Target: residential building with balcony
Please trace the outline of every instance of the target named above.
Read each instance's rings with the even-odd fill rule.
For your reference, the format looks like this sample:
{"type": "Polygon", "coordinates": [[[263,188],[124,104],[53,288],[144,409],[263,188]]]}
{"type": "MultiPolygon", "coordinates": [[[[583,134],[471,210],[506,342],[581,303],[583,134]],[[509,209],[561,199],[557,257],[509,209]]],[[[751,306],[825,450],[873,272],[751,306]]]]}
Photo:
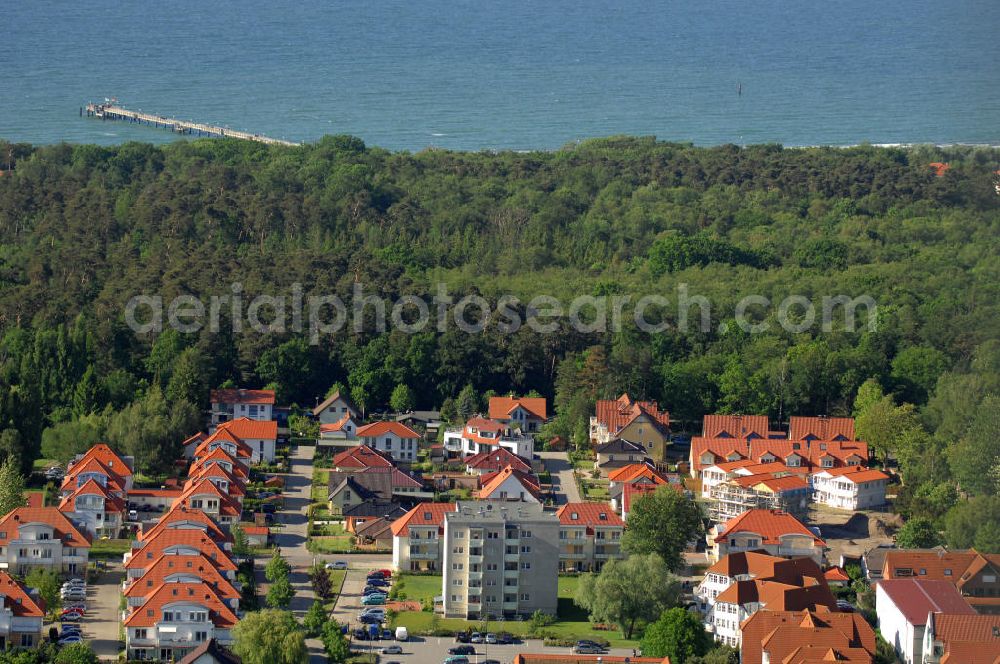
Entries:
{"type": "MultiPolygon", "coordinates": [[[[219,424],[215,432],[225,431],[250,450],[250,463],[273,462],[275,457],[278,433],[278,423],[273,420],[260,420],[241,416],[227,422],[219,424]]],[[[241,456],[238,452],[234,454],[230,452],[235,457],[241,456]]]]}
{"type": "Polygon", "coordinates": [[[195,462],[205,457],[217,449],[223,450],[227,455],[238,460],[242,463],[249,465],[252,461],[253,451],[242,439],[226,428],[221,428],[205,438],[197,447],[194,453],[195,462]]]}
{"type": "Polygon", "coordinates": [[[732,519],[749,510],[756,509],[774,510],[786,512],[798,518],[803,518],[807,515],[812,496],[812,488],[802,475],[783,472],[781,473],[763,473],[751,475],[736,475],[732,478],[711,488],[709,508],[709,516],[715,523],[721,523],[732,519]]]}
{"type": "Polygon", "coordinates": [[[231,542],[219,543],[209,534],[197,529],[177,528],[165,528],[152,535],[147,539],[134,542],[130,551],[122,556],[127,578],[141,577],[162,555],[202,555],[228,578],[235,578],[236,566],[230,556],[231,542]]]}
{"type": "Polygon", "coordinates": [[[533,459],[534,437],[524,433],[519,428],[481,417],[473,417],[468,420],[462,428],[445,430],[443,443],[445,452],[451,456],[468,457],[502,448],[515,455],[527,460],[533,459]]]}
{"type": "Polygon", "coordinates": [[[854,511],[880,508],[886,505],[886,490],[890,476],[879,470],[873,469],[869,470],[859,466],[847,466],[837,468],[825,469],[812,475],[813,498],[816,502],[839,509],[854,511]]]}
{"type": "Polygon", "coordinates": [[[124,500],[113,494],[93,479],[89,479],[84,485],[62,499],[59,508],[79,529],[83,530],[92,538],[108,537],[117,539],[124,524],[126,508],[124,500]]]}
{"type": "Polygon", "coordinates": [[[393,522],[391,529],[393,542],[393,568],[399,571],[428,572],[439,571],[441,567],[445,514],[458,510],[456,503],[441,503],[425,502],[417,505],[403,516],[393,522]]]}
{"type": "Polygon", "coordinates": [[[118,497],[122,497],[132,488],[133,480],[134,459],[130,456],[119,455],[106,444],[100,443],[94,445],[84,453],[79,455],[69,464],[62,485],[62,495],[66,495],[85,484],[88,480],[93,479],[118,497]]]}
{"type": "Polygon", "coordinates": [[[620,545],[625,523],[609,504],[597,502],[576,502],[562,505],[556,513],[560,523],[559,534],[559,572],[599,572],[608,560],[625,558],[620,545]]]}
{"type": "Polygon", "coordinates": [[[480,500],[489,501],[522,502],[540,503],[542,499],[539,480],[532,474],[521,471],[510,466],[498,472],[486,474],[480,476],[481,487],[476,495],[480,500]]]}
{"type": "Polygon", "coordinates": [[[234,611],[239,610],[240,590],[235,581],[228,576],[203,555],[161,555],[138,577],[127,577],[123,584],[123,594],[128,608],[140,607],[152,596],[162,584],[181,583],[205,583],[212,587],[221,600],[234,611]]]}
{"type": "Polygon", "coordinates": [[[442,577],[443,610],[446,617],[477,619],[485,617],[512,619],[518,616],[526,617],[538,611],[555,616],[557,605],[557,585],[559,561],[559,520],[553,512],[546,512],[539,503],[460,502],[454,512],[446,512],[444,519],[442,577]]]}
{"type": "Polygon", "coordinates": [[[593,445],[603,445],[617,438],[626,440],[640,445],[648,456],[658,463],[666,461],[666,448],[671,445],[670,434],[669,412],[661,411],[656,401],[635,401],[627,393],[615,400],[597,400],[595,410],[595,415],[590,418],[590,438],[593,445]]]}
{"type": "Polygon", "coordinates": [[[27,587],[5,572],[0,572],[0,652],[12,648],[33,648],[41,644],[41,633],[45,616],[44,605],[36,591],[27,587]]]}
{"type": "Polygon", "coordinates": [[[213,432],[218,425],[244,416],[252,420],[269,421],[274,419],[275,392],[271,390],[236,389],[214,389],[210,393],[210,432],[213,432]]]}
{"type": "Polygon", "coordinates": [[[706,537],[710,560],[714,562],[729,554],[744,551],[763,550],[774,556],[789,557],[812,557],[820,566],[824,562],[826,546],[825,542],[793,516],[785,512],[758,509],[748,511],[724,523],[713,526],[706,537]]]}
{"type": "Polygon", "coordinates": [[[41,568],[65,574],[80,574],[86,569],[91,541],[85,533],[79,529],[56,507],[21,507],[11,511],[0,520],[0,568],[21,577],[27,575],[32,569],[41,568]]]}
{"type": "Polygon", "coordinates": [[[703,429],[701,437],[706,438],[734,439],[744,441],[769,438],[769,423],[766,415],[726,415],[708,414],[703,416],[703,429]]]}
{"type": "Polygon", "coordinates": [[[359,427],[355,434],[362,444],[378,452],[384,453],[396,462],[412,463],[416,461],[420,438],[420,434],[400,422],[381,421],[359,427]]]}
{"type": "Polygon", "coordinates": [[[215,588],[204,582],[177,582],[173,583],[163,583],[151,593],[141,605],[127,609],[123,620],[127,657],[131,660],[147,660],[170,661],[182,659],[190,650],[213,638],[222,645],[229,645],[233,642],[231,631],[238,621],[237,615],[222,599],[215,588]]]}

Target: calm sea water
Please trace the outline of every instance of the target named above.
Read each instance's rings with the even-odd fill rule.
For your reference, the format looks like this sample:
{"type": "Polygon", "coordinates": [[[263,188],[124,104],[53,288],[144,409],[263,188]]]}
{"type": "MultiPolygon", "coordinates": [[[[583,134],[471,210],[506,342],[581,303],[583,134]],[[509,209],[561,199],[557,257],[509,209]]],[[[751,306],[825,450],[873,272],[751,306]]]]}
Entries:
{"type": "Polygon", "coordinates": [[[465,149],[554,148],[580,138],[626,133],[701,144],[775,142],[791,145],[915,142],[1000,143],[1000,2],[996,0],[693,0],[652,1],[474,0],[278,1],[19,0],[0,7],[0,138],[38,143],[176,140],[168,131],[79,118],[80,105],[116,95],[129,107],[297,140],[314,140],[327,133],[349,133],[386,148],[415,150],[431,146],[465,149]]]}

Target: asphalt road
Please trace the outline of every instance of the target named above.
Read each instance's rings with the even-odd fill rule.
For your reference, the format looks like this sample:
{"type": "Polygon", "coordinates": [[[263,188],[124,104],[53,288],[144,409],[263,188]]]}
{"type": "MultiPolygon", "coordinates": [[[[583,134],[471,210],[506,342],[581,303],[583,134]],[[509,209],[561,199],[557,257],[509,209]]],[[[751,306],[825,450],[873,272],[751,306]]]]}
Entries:
{"type": "Polygon", "coordinates": [[[573,475],[573,469],[566,452],[540,452],[539,454],[552,476],[553,489],[557,494],[556,499],[558,504],[562,505],[571,502],[581,502],[581,498],[573,475]]]}
{"type": "Polygon", "coordinates": [[[121,584],[124,578],[123,569],[119,566],[104,572],[90,572],[88,576],[87,597],[87,612],[81,624],[84,639],[89,642],[94,651],[102,661],[117,661],[119,650],[119,606],[121,591],[121,584]]]}

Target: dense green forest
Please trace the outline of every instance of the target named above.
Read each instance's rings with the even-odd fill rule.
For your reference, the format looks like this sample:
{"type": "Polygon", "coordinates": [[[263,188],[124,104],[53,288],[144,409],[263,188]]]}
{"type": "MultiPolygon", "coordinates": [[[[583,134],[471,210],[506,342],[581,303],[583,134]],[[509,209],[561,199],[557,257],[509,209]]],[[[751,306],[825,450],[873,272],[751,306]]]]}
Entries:
{"type": "MultiPolygon", "coordinates": [[[[449,407],[466,385],[477,393],[536,391],[553,399],[559,416],[550,430],[579,439],[594,398],[625,392],[658,402],[691,428],[707,412],[767,413],[779,422],[791,414],[849,414],[856,409],[907,408],[924,452],[907,461],[900,441],[876,433],[872,442],[913,465],[917,484],[957,486],[979,495],[994,495],[997,481],[986,472],[964,479],[949,452],[967,444],[980,462],[1000,456],[997,442],[970,440],[969,426],[997,428],[994,395],[1000,386],[1000,198],[993,187],[1000,151],[978,148],[783,149],[779,146],[698,148],[641,138],[595,139],[547,153],[390,153],[348,137],[328,137],[313,145],[287,149],[229,140],[181,142],[161,147],[133,142],[116,147],[0,145],[14,154],[14,170],[0,178],[0,446],[28,466],[39,454],[59,454],[101,435],[134,450],[145,468],[167,465],[180,435],[195,427],[211,386],[275,386],[282,402],[311,406],[339,381],[367,411],[384,410],[400,384],[410,389],[416,407],[449,407]],[[648,334],[628,324],[615,333],[584,333],[563,322],[552,335],[524,327],[510,335],[491,322],[482,334],[429,330],[416,334],[345,330],[311,345],[305,334],[260,334],[225,323],[218,333],[135,335],[124,322],[125,303],[134,295],[228,294],[238,281],[247,300],[257,294],[285,294],[298,282],[308,294],[337,294],[349,303],[355,283],[388,298],[409,294],[431,297],[441,282],[453,293],[500,297],[663,294],[673,299],[680,284],[712,301],[711,329],[648,334]],[[752,293],[777,301],[788,295],[870,295],[878,304],[878,327],[753,334],[725,325],[739,299],[752,293]],[[941,178],[927,165],[938,160],[952,165],[941,178]]],[[[937,519],[951,506],[919,509],[937,519]]],[[[675,324],[676,311],[666,307],[661,316],[675,324]]]]}

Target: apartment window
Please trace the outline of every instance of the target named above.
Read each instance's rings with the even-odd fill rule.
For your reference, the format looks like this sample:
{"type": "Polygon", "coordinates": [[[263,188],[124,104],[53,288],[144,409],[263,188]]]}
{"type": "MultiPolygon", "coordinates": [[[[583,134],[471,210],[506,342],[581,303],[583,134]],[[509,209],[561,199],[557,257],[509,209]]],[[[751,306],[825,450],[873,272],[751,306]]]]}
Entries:
{"type": "Polygon", "coordinates": [[[499,539],[499,531],[488,531],[487,534],[487,539],[499,539]]]}
{"type": "Polygon", "coordinates": [[[453,563],[452,565],[452,569],[455,570],[463,570],[464,568],[464,564],[462,563],[453,563]]]}
{"type": "Polygon", "coordinates": [[[465,537],[465,531],[460,530],[455,532],[455,536],[454,534],[455,539],[464,539],[465,537]]]}
{"type": "Polygon", "coordinates": [[[521,546],[520,552],[523,554],[526,553],[531,553],[531,547],[529,546],[521,546]]]}
{"type": "Polygon", "coordinates": [[[206,631],[196,631],[195,634],[195,639],[194,637],[195,642],[203,642],[207,640],[208,636],[206,631]]]}
{"type": "Polygon", "coordinates": [[[172,622],[174,618],[174,613],[170,611],[164,611],[163,616],[163,620],[166,622],[172,622]]]}
{"type": "Polygon", "coordinates": [[[521,531],[520,532],[520,537],[523,538],[530,538],[533,536],[532,535],[531,531],[527,530],[523,530],[521,531]]]}
{"type": "Polygon", "coordinates": [[[21,636],[20,643],[21,647],[31,647],[33,644],[33,635],[29,634],[22,634],[21,636]]]}
{"type": "Polygon", "coordinates": [[[498,567],[496,563],[487,563],[487,571],[497,571],[498,567]]]}
{"type": "Polygon", "coordinates": [[[560,529],[559,538],[563,540],[567,539],[567,532],[560,529]]]}
{"type": "Polygon", "coordinates": [[[464,553],[464,547],[456,546],[457,547],[453,547],[453,553],[456,554],[460,554],[464,553]]]}
{"type": "Polygon", "coordinates": [[[531,566],[530,562],[522,562],[521,565],[521,569],[524,570],[530,570],[531,566]]]}
{"type": "Polygon", "coordinates": [[[528,593],[521,593],[520,598],[521,601],[530,601],[530,594],[528,593]]]}
{"type": "Polygon", "coordinates": [[[134,629],[134,637],[140,639],[147,639],[147,629],[143,628],[139,629],[134,629]]]}
{"type": "Polygon", "coordinates": [[[463,584],[463,580],[461,579],[453,579],[452,584],[454,586],[462,586],[463,584]]]}
{"type": "Polygon", "coordinates": [[[453,594],[451,596],[451,600],[452,602],[456,602],[460,601],[459,599],[459,595],[453,594]]]}
{"type": "Polygon", "coordinates": [[[924,568],[920,568],[919,573],[919,575],[926,575],[926,569],[924,568]]]}

